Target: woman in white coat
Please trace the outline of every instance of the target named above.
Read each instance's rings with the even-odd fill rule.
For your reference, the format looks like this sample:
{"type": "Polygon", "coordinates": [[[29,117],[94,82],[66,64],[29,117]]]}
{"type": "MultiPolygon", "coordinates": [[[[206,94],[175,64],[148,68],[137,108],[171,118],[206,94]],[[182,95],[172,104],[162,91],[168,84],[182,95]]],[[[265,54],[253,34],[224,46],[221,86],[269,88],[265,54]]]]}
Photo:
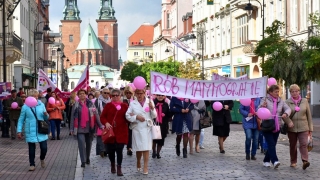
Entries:
{"type": "Polygon", "coordinates": [[[145,94],[145,90],[138,90],[138,88],[135,92],[137,99],[131,102],[127,111],[126,116],[127,120],[131,122],[130,128],[132,129],[132,148],[136,151],[137,163],[137,170],[141,172],[141,167],[140,160],[143,155],[144,163],[143,174],[148,175],[148,168],[149,152],[152,148],[152,139],[151,128],[153,124],[152,118],[153,119],[157,117],[156,109],[155,110],[153,101],[148,98],[146,98],[145,94]]]}

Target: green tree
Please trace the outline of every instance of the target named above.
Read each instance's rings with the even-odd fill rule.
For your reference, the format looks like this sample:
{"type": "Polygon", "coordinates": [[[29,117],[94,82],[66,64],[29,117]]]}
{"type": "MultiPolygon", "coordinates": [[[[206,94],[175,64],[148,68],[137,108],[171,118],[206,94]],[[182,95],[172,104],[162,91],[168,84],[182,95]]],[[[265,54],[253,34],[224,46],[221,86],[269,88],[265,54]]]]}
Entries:
{"type": "Polygon", "coordinates": [[[264,64],[261,64],[264,74],[279,79],[283,79],[286,85],[294,84],[298,84],[303,87],[308,84],[310,78],[305,70],[305,59],[303,53],[305,47],[305,43],[303,41],[299,42],[282,38],[279,32],[279,29],[283,29],[285,26],[285,24],[277,20],[275,20],[270,27],[267,27],[265,31],[267,37],[260,41],[258,43],[254,53],[259,56],[264,56],[266,60],[264,64]]]}
{"type": "Polygon", "coordinates": [[[181,63],[179,67],[179,72],[178,77],[189,79],[199,80],[202,79],[201,76],[202,71],[201,73],[200,63],[195,60],[187,60],[187,62],[185,63],[181,63]]]}
{"type": "Polygon", "coordinates": [[[123,68],[121,72],[120,78],[123,80],[124,80],[132,82],[133,80],[137,75],[136,76],[137,71],[136,71],[139,67],[140,66],[133,62],[127,62],[123,68]]]}

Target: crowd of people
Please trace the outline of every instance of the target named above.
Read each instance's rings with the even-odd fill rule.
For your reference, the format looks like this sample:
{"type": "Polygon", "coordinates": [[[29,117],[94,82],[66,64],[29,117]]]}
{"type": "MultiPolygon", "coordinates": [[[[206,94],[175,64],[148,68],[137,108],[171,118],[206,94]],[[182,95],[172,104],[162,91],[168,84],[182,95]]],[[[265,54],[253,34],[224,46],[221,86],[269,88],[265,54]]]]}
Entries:
{"type": "MultiPolygon", "coordinates": [[[[75,135],[77,139],[82,168],[90,163],[90,153],[93,140],[96,136],[96,154],[103,158],[108,157],[110,161],[111,173],[115,173],[119,176],[123,176],[122,169],[123,151],[126,146],[127,154],[132,157],[135,151],[137,171],[145,175],[148,174],[149,155],[150,151],[153,159],[161,159],[161,151],[168,133],[176,134],[176,143],[175,148],[177,157],[181,155],[181,140],[182,142],[182,157],[187,159],[189,150],[189,154],[200,153],[200,149],[204,149],[203,139],[205,130],[200,127],[200,119],[204,116],[208,116],[212,121],[213,133],[218,139],[218,145],[220,153],[224,154],[226,151],[224,143],[229,135],[232,120],[230,111],[234,108],[234,102],[230,100],[219,101],[223,107],[221,111],[215,111],[211,104],[218,101],[207,101],[201,100],[195,103],[187,99],[178,97],[168,97],[160,94],[150,95],[147,89],[133,89],[130,85],[119,89],[103,87],[99,90],[89,89],[71,93],[70,98],[65,102],[54,92],[48,89],[45,97],[41,91],[29,90],[28,96],[36,98],[38,102],[36,106],[31,108],[23,104],[27,94],[21,91],[12,90],[10,98],[6,100],[5,106],[9,111],[9,116],[11,128],[11,138],[25,138],[29,148],[30,171],[35,171],[35,149],[36,143],[40,144],[40,153],[41,167],[45,167],[45,158],[47,151],[47,140],[60,140],[67,137],[61,137],[60,132],[61,122],[67,123],[71,135],[75,135]],[[102,143],[102,132],[104,128],[113,129],[115,136],[115,142],[102,143]],[[48,135],[37,133],[38,120],[48,122],[49,128],[48,135]],[[162,139],[153,139],[151,130],[154,125],[160,126],[162,139]],[[13,102],[18,104],[17,108],[10,107],[13,102]],[[56,103],[49,103],[49,98],[53,98],[56,103]],[[143,157],[143,164],[140,163],[143,157]]],[[[239,111],[243,118],[242,123],[245,136],[245,154],[246,160],[256,160],[257,149],[262,148],[261,135],[268,146],[263,161],[264,166],[277,168],[281,165],[276,152],[276,147],[281,128],[284,123],[288,126],[288,135],[290,146],[290,167],[297,167],[297,144],[299,140],[299,151],[301,155],[303,170],[310,166],[307,147],[308,143],[308,137],[312,135],[313,127],[311,113],[308,101],[300,96],[300,87],[294,83],[290,88],[290,98],[285,101],[279,97],[279,86],[273,85],[269,87],[267,96],[262,98],[252,98],[249,106],[240,105],[239,111]],[[275,127],[272,131],[260,131],[261,121],[257,115],[258,108],[267,108],[271,112],[275,127]]]]}

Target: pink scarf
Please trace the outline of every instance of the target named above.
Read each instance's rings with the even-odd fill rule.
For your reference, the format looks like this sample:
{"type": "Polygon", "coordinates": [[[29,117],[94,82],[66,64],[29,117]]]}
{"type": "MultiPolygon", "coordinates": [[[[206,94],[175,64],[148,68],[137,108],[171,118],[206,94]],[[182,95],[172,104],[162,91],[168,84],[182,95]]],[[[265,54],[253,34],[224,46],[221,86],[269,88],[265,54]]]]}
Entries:
{"type": "Polygon", "coordinates": [[[88,112],[89,114],[88,107],[86,105],[86,101],[82,102],[81,101],[80,99],[79,102],[82,106],[81,113],[81,120],[80,124],[81,128],[85,128],[86,127],[86,123],[89,121],[88,112]]]}
{"type": "Polygon", "coordinates": [[[157,122],[162,123],[162,104],[164,103],[160,103],[158,102],[156,106],[157,107],[159,108],[156,108],[157,113],[158,115],[157,116],[157,120],[156,118],[157,122]]]}
{"type": "Polygon", "coordinates": [[[255,107],[254,103],[255,99],[251,99],[250,109],[250,113],[253,114],[255,113],[255,107]]]}
{"type": "Polygon", "coordinates": [[[292,101],[294,102],[296,106],[298,106],[298,102],[301,101],[301,96],[299,94],[299,98],[296,100],[292,98],[294,97],[291,97],[292,101]]]}
{"type": "Polygon", "coordinates": [[[116,108],[119,104],[120,106],[122,102],[116,102],[112,101],[112,103],[116,108]]]}
{"type": "Polygon", "coordinates": [[[279,131],[280,129],[279,122],[277,114],[277,110],[278,106],[277,108],[278,102],[278,98],[275,98],[271,96],[271,97],[273,101],[273,110],[272,114],[274,118],[275,116],[274,121],[275,119],[275,130],[273,131],[274,133],[279,131]]]}

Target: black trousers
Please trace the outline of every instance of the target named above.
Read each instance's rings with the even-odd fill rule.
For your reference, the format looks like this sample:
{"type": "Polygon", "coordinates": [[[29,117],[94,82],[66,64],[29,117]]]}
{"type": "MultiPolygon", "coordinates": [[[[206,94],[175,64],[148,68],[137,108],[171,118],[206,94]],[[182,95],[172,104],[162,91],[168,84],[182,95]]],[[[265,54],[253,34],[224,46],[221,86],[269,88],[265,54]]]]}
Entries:
{"type": "Polygon", "coordinates": [[[132,149],[132,131],[130,128],[129,130],[128,133],[129,131],[128,136],[129,136],[128,139],[127,150],[132,149]]]}
{"type": "Polygon", "coordinates": [[[115,163],[115,153],[117,156],[117,165],[121,166],[123,158],[123,153],[124,145],[126,144],[122,144],[115,143],[111,144],[105,144],[107,145],[108,155],[109,159],[111,163],[115,163]]]}

